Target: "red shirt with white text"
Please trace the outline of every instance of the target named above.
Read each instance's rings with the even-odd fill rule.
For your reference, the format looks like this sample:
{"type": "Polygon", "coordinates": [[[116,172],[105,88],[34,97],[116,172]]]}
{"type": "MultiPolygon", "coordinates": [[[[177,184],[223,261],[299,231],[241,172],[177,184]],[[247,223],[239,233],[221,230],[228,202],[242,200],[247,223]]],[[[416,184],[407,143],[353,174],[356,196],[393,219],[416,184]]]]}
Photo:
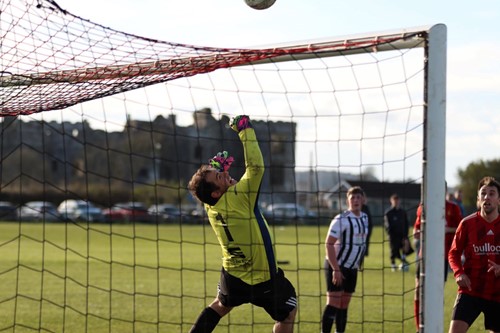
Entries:
{"type": "Polygon", "coordinates": [[[488,222],[480,216],[480,212],[476,212],[462,220],[457,229],[448,257],[450,265],[456,277],[464,273],[468,276],[471,282],[471,290],[459,287],[458,292],[485,299],[500,302],[500,277],[496,277],[494,272],[487,272],[488,268],[488,259],[493,260],[496,264],[500,264],[500,216],[492,222],[488,222]],[[465,260],[463,266],[461,257],[463,252],[465,260]]]}

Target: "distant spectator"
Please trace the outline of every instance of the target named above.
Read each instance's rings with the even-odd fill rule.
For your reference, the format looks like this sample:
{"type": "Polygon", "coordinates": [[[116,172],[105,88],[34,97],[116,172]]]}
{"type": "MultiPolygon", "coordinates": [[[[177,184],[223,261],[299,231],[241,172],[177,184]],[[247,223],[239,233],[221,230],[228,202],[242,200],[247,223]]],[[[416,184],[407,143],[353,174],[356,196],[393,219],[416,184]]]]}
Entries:
{"type": "Polygon", "coordinates": [[[390,248],[390,258],[392,271],[396,271],[396,260],[402,261],[400,262],[399,269],[406,271],[408,268],[408,263],[406,260],[406,255],[403,251],[404,242],[408,242],[408,235],[409,223],[406,211],[400,207],[400,199],[397,194],[393,194],[390,198],[391,207],[384,213],[384,226],[389,238],[390,248]]]}
{"type": "Polygon", "coordinates": [[[465,217],[465,209],[462,200],[463,196],[462,191],[461,189],[457,189],[454,193],[454,196],[452,201],[458,205],[460,209],[461,213],[462,216],[465,217]]]}

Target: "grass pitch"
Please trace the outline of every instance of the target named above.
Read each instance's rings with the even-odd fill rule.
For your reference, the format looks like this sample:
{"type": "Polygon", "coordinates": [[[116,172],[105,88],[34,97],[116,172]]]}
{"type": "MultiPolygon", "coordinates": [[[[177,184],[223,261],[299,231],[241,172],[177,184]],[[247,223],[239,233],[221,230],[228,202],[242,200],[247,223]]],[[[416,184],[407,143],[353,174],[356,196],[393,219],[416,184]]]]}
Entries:
{"type": "MultiPolygon", "coordinates": [[[[201,310],[215,298],[221,263],[220,249],[210,226],[178,225],[130,225],[31,223],[0,223],[0,332],[68,332],[72,333],[131,332],[187,332],[201,310]]],[[[414,332],[413,303],[415,268],[413,263],[408,272],[391,272],[389,262],[389,247],[382,227],[375,227],[369,253],[358,279],[358,286],[350,306],[347,330],[353,332],[414,332]]],[[[299,308],[295,332],[319,332],[322,311],[325,301],[325,284],[322,269],[324,254],[323,243],[328,226],[273,227],[279,261],[288,263],[281,266],[296,288],[299,298],[299,308]]],[[[271,332],[273,322],[262,309],[247,305],[235,309],[221,321],[215,332],[271,332]]],[[[446,332],[457,288],[451,274],[445,286],[444,325],[446,332]]],[[[468,332],[484,332],[482,315],[468,332]]],[[[412,262],[416,259],[412,256],[408,259],[412,262]]]]}

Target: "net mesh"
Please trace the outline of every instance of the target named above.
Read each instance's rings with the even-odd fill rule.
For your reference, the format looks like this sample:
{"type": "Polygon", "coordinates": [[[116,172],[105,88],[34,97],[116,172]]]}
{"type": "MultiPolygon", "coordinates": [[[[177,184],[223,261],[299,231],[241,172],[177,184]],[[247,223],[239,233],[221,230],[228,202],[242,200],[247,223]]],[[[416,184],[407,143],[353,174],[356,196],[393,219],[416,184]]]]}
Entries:
{"type": "MultiPolygon", "coordinates": [[[[260,196],[263,212],[270,204],[293,203],[312,212],[312,221],[299,215],[297,208],[288,210],[292,215],[280,220],[277,214],[266,215],[275,236],[278,258],[296,288],[300,303],[297,332],[319,331],[325,290],[322,270],[326,229],[331,218],[345,207],[345,192],[348,186],[361,185],[367,193],[376,228],[349,312],[349,329],[356,331],[414,332],[412,307],[414,274],[390,271],[387,239],[381,226],[391,190],[399,193],[411,219],[421,197],[424,114],[425,30],[248,49],[215,48],[171,43],[120,32],[89,21],[65,11],[53,1],[12,1],[1,3],[1,60],[0,95],[1,134],[0,195],[20,208],[28,201],[43,200],[58,204],[67,199],[95,202],[106,216],[94,222],[87,216],[61,218],[60,213],[44,213],[37,223],[27,219],[28,213],[20,214],[9,222],[1,223],[0,264],[0,330],[63,332],[187,331],[203,308],[213,300],[220,269],[220,248],[200,208],[186,192],[186,183],[199,165],[224,148],[237,158],[232,168],[235,179],[244,169],[240,144],[226,125],[231,115],[250,114],[261,145],[267,169],[260,196]],[[168,202],[173,208],[172,217],[111,216],[115,204],[130,201],[153,205],[168,202]]],[[[216,332],[260,332],[270,329],[270,318],[260,309],[244,305],[222,320],[216,332]]]]}
{"type": "Polygon", "coordinates": [[[375,47],[391,40],[375,40],[337,45],[309,45],[305,47],[285,48],[275,48],[255,50],[202,47],[165,42],[137,36],[113,30],[81,18],[62,9],[53,1],[40,1],[32,1],[7,3],[2,11],[1,29],[2,41],[2,68],[0,80],[1,90],[0,100],[2,107],[0,115],[18,115],[64,108],[78,103],[119,93],[182,77],[187,77],[198,74],[280,56],[333,50],[340,47],[344,49],[364,47],[375,47]]]}

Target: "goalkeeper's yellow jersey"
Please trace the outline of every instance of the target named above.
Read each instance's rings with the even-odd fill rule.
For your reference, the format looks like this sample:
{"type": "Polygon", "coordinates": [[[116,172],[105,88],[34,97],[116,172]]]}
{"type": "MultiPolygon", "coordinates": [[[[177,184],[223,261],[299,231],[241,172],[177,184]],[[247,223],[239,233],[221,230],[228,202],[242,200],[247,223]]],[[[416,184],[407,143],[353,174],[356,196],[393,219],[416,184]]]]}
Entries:
{"type": "Polygon", "coordinates": [[[221,246],[222,250],[223,267],[230,274],[251,285],[267,281],[277,272],[277,265],[272,237],[268,224],[262,215],[258,206],[258,199],[259,191],[264,172],[264,166],[262,154],[253,128],[248,128],[238,133],[244,149],[246,171],[238,183],[228,188],[227,192],[221,196],[215,206],[205,205],[209,220],[221,246]]]}

